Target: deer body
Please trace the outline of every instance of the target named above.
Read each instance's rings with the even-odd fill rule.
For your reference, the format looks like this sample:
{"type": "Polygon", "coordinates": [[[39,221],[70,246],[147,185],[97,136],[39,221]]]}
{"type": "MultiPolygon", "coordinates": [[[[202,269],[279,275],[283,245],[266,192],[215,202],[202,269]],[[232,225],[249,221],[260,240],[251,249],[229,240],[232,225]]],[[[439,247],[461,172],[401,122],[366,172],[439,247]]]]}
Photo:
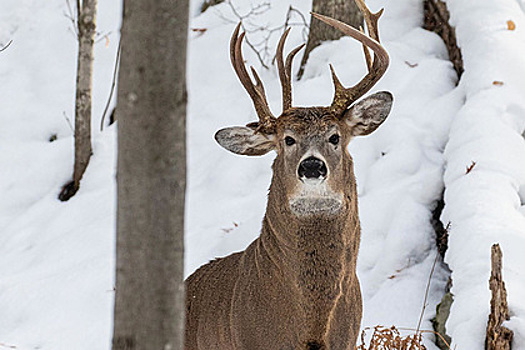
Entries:
{"type": "Polygon", "coordinates": [[[353,88],[345,89],[332,71],[336,90],[334,100],[330,107],[291,107],[291,62],[298,49],[293,50],[284,63],[282,52],[288,31],[282,37],[278,47],[277,60],[283,91],[283,113],[276,119],[270,114],[261,80],[253,69],[255,85],[245,69],[240,48],[244,34],[239,35],[240,25],[236,29],[231,40],[231,55],[234,68],[253,101],[260,120],[245,127],[230,127],[218,131],[215,138],[221,146],[234,153],[245,155],[260,155],[273,150],[278,153],[272,167],[273,175],[260,236],[244,251],[214,261],[200,268],[186,280],[187,298],[185,349],[190,350],[230,349],[235,350],[340,350],[353,349],[360,327],[362,304],[356,265],[360,236],[356,188],[352,159],[346,147],[353,136],[370,134],[387,118],[393,98],[388,92],[377,93],[353,104],[363,94],[368,91],[386,70],[388,56],[378,42],[377,21],[380,14],[371,14],[361,1],[357,2],[364,13],[372,39],[344,24],[324,16],[315,16],[369,46],[375,53],[373,64],[368,58],[369,74],[353,88]]]}
{"type": "MultiPolygon", "coordinates": [[[[244,252],[234,254],[204,266],[188,280],[187,300],[189,322],[186,342],[197,345],[185,349],[310,349],[346,349],[350,349],[355,342],[357,331],[353,325],[360,323],[362,306],[359,285],[355,272],[360,229],[357,214],[357,198],[354,184],[350,184],[343,214],[336,218],[317,216],[306,219],[299,219],[282,205],[283,199],[279,197],[279,181],[274,177],[270,190],[267,209],[260,237],[253,242],[244,252]],[[207,300],[206,304],[197,305],[198,311],[192,308],[201,300],[207,300]],[[193,312],[199,313],[199,317],[192,317],[193,312]]],[[[348,162],[347,167],[350,173],[352,165],[348,162]]]]}

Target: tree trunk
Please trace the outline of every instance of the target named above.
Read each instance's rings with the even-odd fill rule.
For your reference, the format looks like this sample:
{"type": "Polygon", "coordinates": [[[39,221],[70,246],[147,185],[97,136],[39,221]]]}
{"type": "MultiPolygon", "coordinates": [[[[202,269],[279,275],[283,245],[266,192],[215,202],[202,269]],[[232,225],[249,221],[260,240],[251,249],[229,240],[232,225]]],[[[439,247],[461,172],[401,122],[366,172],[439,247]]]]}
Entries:
{"type": "MultiPolygon", "coordinates": [[[[358,29],[363,23],[363,17],[357,6],[353,0],[313,0],[312,11],[316,13],[329,16],[348,24],[358,29]]],[[[342,37],[344,35],[338,30],[325,24],[318,20],[311,17],[309,34],[304,54],[302,59],[298,77],[301,78],[304,72],[304,69],[311,51],[318,46],[324,41],[332,40],[336,40],[342,37]]]]}
{"type": "Polygon", "coordinates": [[[491,276],[489,282],[489,286],[492,294],[490,312],[486,333],[485,350],[510,350],[513,337],[513,331],[507,328],[502,325],[504,321],[509,320],[509,313],[506,290],[502,275],[502,253],[499,244],[494,244],[491,249],[491,276]]]}
{"type": "Polygon", "coordinates": [[[81,7],[77,9],[78,35],[79,46],[77,64],[76,96],[75,109],[75,129],[74,133],[75,145],[73,180],[64,186],[59,196],[59,200],[66,201],[70,198],[78,191],[82,177],[87,167],[92,153],[91,138],[91,92],[92,88],[93,54],[94,38],[96,30],[96,0],[83,0],[81,7]]]}
{"type": "Polygon", "coordinates": [[[125,0],[122,31],[122,49],[118,87],[118,171],[117,261],[113,346],[113,350],[134,349],[149,349],[153,350],[182,349],[184,332],[183,235],[186,167],[185,142],[186,87],[185,82],[185,71],[188,13],[188,0],[125,0]]]}

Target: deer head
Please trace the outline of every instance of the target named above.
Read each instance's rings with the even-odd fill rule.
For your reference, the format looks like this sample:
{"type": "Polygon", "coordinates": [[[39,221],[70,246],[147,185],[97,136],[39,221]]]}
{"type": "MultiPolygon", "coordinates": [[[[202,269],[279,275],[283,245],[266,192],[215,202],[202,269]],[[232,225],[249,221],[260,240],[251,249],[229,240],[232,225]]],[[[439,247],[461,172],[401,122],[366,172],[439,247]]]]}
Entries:
{"type": "Polygon", "coordinates": [[[241,48],[245,33],[240,33],[240,23],[236,28],[232,36],[230,46],[231,62],[242,84],[252,99],[259,121],[250,123],[244,127],[230,127],[219,130],[214,137],[223,148],[237,154],[251,156],[263,155],[272,150],[278,152],[273,167],[274,173],[273,182],[278,181],[281,194],[288,203],[288,208],[292,214],[299,217],[315,215],[337,215],[348,203],[348,182],[353,181],[352,159],[347,150],[347,145],[354,136],[368,135],[382,124],[390,112],[392,101],[392,95],[384,90],[357,101],[372,88],[384,74],[389,64],[388,55],[379,42],[377,22],[383,10],[375,14],[371,13],[361,0],[357,3],[364,15],[368,30],[368,36],[346,24],[332,18],[312,13],[314,17],[336,28],[345,34],[361,42],[363,46],[368,72],[361,81],[352,87],[346,89],[340,82],[332,66],[330,65],[335,91],[331,105],[324,107],[292,107],[291,70],[293,58],[304,45],[299,46],[289,53],[285,61],[283,55],[283,50],[289,29],[284,32],[278,44],[276,58],[282,90],[282,114],[276,118],[271,112],[267,101],[263,84],[255,69],[251,67],[254,83],[245,66],[241,48]],[[369,50],[369,48],[374,52],[373,61],[369,50]]]}

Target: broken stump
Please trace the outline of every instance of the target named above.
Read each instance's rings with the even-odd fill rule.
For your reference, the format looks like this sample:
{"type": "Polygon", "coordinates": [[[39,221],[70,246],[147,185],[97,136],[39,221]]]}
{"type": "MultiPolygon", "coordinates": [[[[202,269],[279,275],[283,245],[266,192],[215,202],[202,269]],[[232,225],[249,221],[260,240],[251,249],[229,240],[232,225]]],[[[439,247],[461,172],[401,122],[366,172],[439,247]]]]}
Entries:
{"type": "Polygon", "coordinates": [[[491,311],[489,317],[486,334],[485,346],[486,350],[510,350],[513,336],[513,331],[501,325],[505,320],[509,320],[509,312],[507,300],[507,295],[504,282],[502,276],[502,253],[499,244],[494,244],[491,249],[491,276],[489,282],[490,289],[492,294],[491,303],[491,311]]]}

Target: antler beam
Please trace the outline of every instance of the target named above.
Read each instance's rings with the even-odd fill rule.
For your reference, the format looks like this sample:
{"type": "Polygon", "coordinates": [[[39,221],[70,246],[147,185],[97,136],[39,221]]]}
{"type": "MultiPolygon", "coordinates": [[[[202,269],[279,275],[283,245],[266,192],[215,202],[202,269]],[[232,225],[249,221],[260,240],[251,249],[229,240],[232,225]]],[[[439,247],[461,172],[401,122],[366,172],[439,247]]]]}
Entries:
{"type": "Polygon", "coordinates": [[[337,115],[343,115],[343,112],[354,102],[366,93],[377,83],[387,70],[389,63],[389,57],[386,51],[379,42],[378,20],[384,10],[381,10],[376,14],[371,13],[362,0],[356,0],[357,4],[364,16],[370,37],[348,25],[332,18],[318,14],[312,12],[312,16],[339,30],[345,34],[361,42],[363,45],[368,68],[368,74],[358,83],[352,87],[346,88],[342,85],[332,66],[330,65],[333,80],[335,87],[334,97],[330,109],[337,115]],[[374,59],[372,64],[368,47],[374,52],[374,59]]]}

